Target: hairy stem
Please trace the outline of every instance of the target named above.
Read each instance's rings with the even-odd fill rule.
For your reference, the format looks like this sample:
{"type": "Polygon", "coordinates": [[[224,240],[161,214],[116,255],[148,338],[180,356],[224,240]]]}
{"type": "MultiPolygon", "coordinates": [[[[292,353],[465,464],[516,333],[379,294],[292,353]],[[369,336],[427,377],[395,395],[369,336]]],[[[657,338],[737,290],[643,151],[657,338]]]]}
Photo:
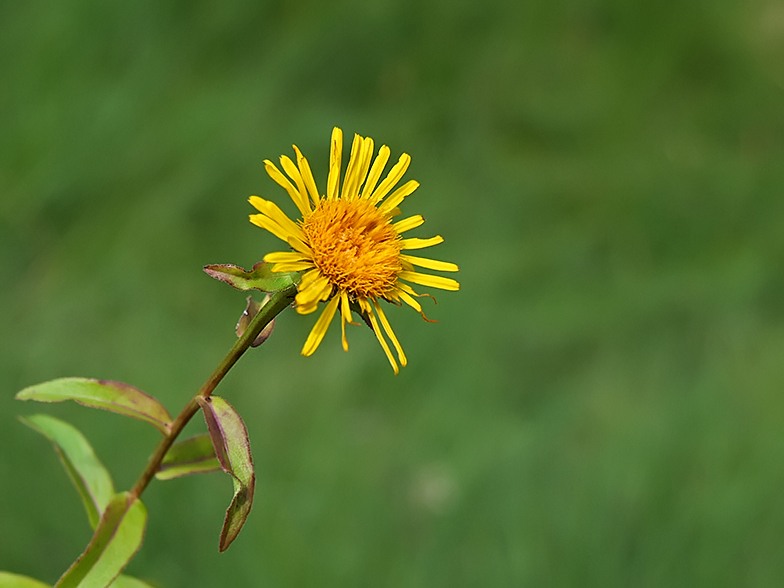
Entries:
{"type": "Polygon", "coordinates": [[[272,294],[270,299],[252,320],[246,330],[197,393],[182,410],[172,423],[168,434],[159,443],[143,471],[130,492],[132,497],[139,497],[157,472],[165,455],[185,426],[199,409],[196,397],[208,398],[223,378],[250,346],[262,329],[294,300],[297,291],[296,286],[292,285],[284,290],[272,294]]]}

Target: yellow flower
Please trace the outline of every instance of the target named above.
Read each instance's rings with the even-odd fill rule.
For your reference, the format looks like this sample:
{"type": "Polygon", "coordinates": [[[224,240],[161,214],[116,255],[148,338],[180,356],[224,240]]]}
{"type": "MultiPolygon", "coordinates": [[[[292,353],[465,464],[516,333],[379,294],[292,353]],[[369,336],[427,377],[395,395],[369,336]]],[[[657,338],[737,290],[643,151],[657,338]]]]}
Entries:
{"type": "Polygon", "coordinates": [[[287,191],[302,215],[300,221],[294,222],[274,203],[252,195],[248,201],[261,213],[249,216],[252,223],[267,230],[290,245],[293,251],[270,253],[264,257],[274,272],[305,271],[298,286],[296,309],[301,315],[315,312],[320,301],[329,301],[308,337],[302,350],[302,355],[309,356],[317,349],[340,306],[343,349],[348,350],[345,323],[353,324],[350,304],[354,301],[369,321],[394,370],[398,374],[398,366],[381,329],[394,346],[401,365],[406,366],[407,359],[379,303],[381,299],[400,305],[401,300],[425,316],[414,297],[419,296],[407,282],[453,291],[459,290],[459,283],[453,279],[417,272],[413,266],[440,271],[458,271],[456,264],[406,255],[402,251],[420,249],[443,242],[441,235],[426,239],[402,238],[402,234],[423,224],[423,216],[416,215],[394,222],[393,218],[400,214],[399,204],[419,186],[418,182],[411,180],[392,191],[404,174],[410,162],[410,155],[403,154],[384,179],[379,181],[390,155],[389,147],[382,146],[371,166],[374,147],[373,139],[355,135],[343,184],[340,192],[341,159],[343,143],[342,130],[335,128],[332,134],[329,172],[325,197],[320,195],[307,160],[295,145],[297,165],[287,156],[280,157],[281,165],[294,184],[269,160],[264,161],[268,174],[287,191]]]}

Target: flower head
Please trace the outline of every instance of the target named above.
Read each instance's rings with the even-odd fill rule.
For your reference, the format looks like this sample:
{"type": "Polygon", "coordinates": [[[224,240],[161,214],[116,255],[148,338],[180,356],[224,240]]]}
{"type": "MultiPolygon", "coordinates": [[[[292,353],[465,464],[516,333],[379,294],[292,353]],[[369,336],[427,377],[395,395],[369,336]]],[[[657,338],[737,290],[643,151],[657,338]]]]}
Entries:
{"type": "Polygon", "coordinates": [[[389,147],[381,146],[373,162],[374,140],[355,135],[341,191],[340,180],[343,139],[341,129],[334,128],[332,135],[326,194],[322,196],[316,186],[308,161],[294,145],[297,164],[285,155],[280,158],[281,164],[289,179],[269,160],[264,161],[268,174],[287,191],[303,217],[295,223],[273,202],[254,196],[248,200],[260,213],[249,216],[252,223],[267,230],[288,244],[293,251],[269,253],[264,258],[275,272],[304,271],[295,301],[299,314],[312,314],[323,300],[328,302],[303,346],[302,354],[308,356],[317,349],[336,313],[340,311],[343,349],[348,350],[345,323],[355,324],[352,319],[352,306],[367,319],[396,373],[398,366],[384,335],[392,342],[401,365],[406,366],[406,357],[379,302],[383,300],[397,304],[404,302],[426,317],[415,297],[421,296],[408,283],[455,291],[459,289],[459,283],[453,279],[417,272],[415,266],[436,271],[458,271],[456,264],[406,255],[403,251],[429,247],[443,242],[441,235],[426,239],[403,238],[402,234],[423,224],[423,216],[415,215],[393,222],[401,212],[398,205],[418,187],[418,182],[411,180],[394,190],[410,164],[410,157],[404,153],[382,181],[381,177],[390,155],[389,147]]]}

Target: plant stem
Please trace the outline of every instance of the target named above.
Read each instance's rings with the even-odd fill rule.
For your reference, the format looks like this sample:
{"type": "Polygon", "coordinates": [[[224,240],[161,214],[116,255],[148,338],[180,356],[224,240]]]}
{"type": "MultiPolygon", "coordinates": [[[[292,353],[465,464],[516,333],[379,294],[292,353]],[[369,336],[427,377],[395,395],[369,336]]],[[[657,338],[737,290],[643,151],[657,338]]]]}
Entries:
{"type": "Polygon", "coordinates": [[[199,409],[196,397],[208,398],[223,378],[250,346],[262,329],[293,301],[297,291],[296,286],[292,285],[284,290],[272,294],[268,302],[263,306],[231,349],[212,374],[201,387],[196,396],[189,401],[172,423],[168,434],[159,443],[143,471],[130,492],[131,498],[140,497],[143,492],[158,470],[165,455],[185,426],[199,409]]]}

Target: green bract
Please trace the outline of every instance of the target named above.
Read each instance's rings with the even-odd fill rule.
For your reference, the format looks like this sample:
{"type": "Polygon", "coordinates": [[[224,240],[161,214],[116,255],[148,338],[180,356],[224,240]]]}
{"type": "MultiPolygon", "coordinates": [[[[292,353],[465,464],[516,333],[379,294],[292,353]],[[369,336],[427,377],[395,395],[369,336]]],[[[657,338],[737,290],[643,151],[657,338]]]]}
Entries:
{"type": "Polygon", "coordinates": [[[283,290],[299,281],[300,272],[276,273],[271,272],[272,265],[265,262],[260,262],[255,264],[250,272],[236,265],[228,264],[209,265],[204,267],[204,271],[212,277],[224,282],[241,291],[253,290],[253,289],[271,293],[283,290]]]}

